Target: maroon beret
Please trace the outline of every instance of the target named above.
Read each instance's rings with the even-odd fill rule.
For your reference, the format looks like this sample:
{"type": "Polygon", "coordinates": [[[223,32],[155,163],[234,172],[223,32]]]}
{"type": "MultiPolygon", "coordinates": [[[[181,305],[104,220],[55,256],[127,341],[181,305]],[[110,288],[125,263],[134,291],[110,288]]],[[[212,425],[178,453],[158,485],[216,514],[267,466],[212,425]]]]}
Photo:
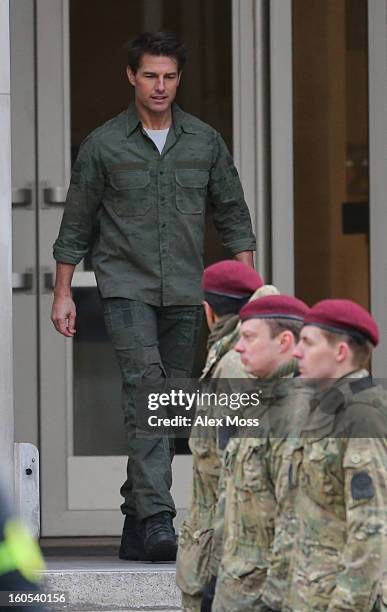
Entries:
{"type": "Polygon", "coordinates": [[[251,267],[243,263],[233,260],[224,260],[209,266],[204,271],[202,279],[202,287],[205,292],[209,292],[229,297],[249,297],[259,288],[264,284],[260,275],[251,267]]]}
{"type": "Polygon", "coordinates": [[[305,325],[314,325],[335,333],[342,333],[367,339],[375,346],[379,343],[379,332],[377,324],[368,311],[358,304],[350,300],[342,299],[328,299],[319,302],[312,307],[305,319],[305,325]]]}
{"type": "Polygon", "coordinates": [[[272,295],[250,301],[240,311],[239,316],[242,321],[255,318],[263,319],[282,318],[303,321],[305,316],[309,311],[309,307],[302,301],[294,297],[286,295],[272,295]]]}

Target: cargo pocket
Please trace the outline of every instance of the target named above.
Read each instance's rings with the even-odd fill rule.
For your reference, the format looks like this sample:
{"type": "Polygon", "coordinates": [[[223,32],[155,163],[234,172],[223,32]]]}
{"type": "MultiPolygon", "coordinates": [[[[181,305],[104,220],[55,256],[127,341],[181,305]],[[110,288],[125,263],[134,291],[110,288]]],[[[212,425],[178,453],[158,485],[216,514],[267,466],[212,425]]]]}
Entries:
{"type": "Polygon", "coordinates": [[[179,534],[179,543],[176,567],[176,580],[178,585],[183,592],[193,596],[201,594],[209,581],[211,576],[210,571],[210,561],[212,548],[213,534],[213,528],[209,527],[208,523],[204,524],[186,519],[182,525],[179,534]]]}
{"type": "Polygon", "coordinates": [[[248,556],[252,555],[252,560],[262,555],[266,555],[272,544],[274,536],[274,524],[275,506],[274,497],[269,489],[255,485],[255,486],[236,487],[236,498],[239,516],[237,517],[238,527],[236,530],[238,542],[238,549],[245,548],[249,551],[248,556]]]}
{"type": "Polygon", "coordinates": [[[330,568],[328,562],[326,567],[324,567],[323,559],[322,562],[318,570],[309,572],[307,576],[309,596],[312,601],[315,599],[322,605],[328,607],[329,602],[336,587],[337,575],[337,563],[332,563],[330,568]]]}
{"type": "Polygon", "coordinates": [[[247,447],[244,453],[239,453],[237,458],[240,463],[240,476],[239,481],[235,482],[236,503],[238,512],[236,518],[239,526],[236,530],[238,542],[238,548],[246,548],[246,554],[250,561],[259,562],[265,557],[269,548],[272,544],[274,532],[275,499],[273,487],[267,476],[264,444],[257,444],[256,440],[254,445],[247,447]]]}
{"type": "Polygon", "coordinates": [[[176,206],[179,212],[185,214],[200,214],[204,213],[209,175],[208,170],[202,169],[179,169],[175,171],[176,187],[176,206]]]}
{"type": "Polygon", "coordinates": [[[113,169],[109,175],[109,184],[112,190],[113,208],[118,215],[126,217],[141,216],[145,215],[151,207],[150,186],[150,175],[149,170],[122,169],[113,172],[113,169]]]}

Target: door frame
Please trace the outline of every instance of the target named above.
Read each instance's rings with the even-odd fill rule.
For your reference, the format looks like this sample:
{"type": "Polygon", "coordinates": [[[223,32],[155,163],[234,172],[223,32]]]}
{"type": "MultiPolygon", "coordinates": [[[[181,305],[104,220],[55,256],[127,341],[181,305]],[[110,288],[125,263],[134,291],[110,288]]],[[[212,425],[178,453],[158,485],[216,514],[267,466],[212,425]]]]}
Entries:
{"type": "Polygon", "coordinates": [[[387,182],[387,117],[386,110],[387,88],[387,0],[368,0],[369,82],[369,158],[370,202],[370,276],[371,310],[377,321],[381,331],[381,341],[372,360],[374,377],[385,378],[387,370],[387,282],[380,282],[386,277],[387,243],[385,236],[387,225],[387,208],[386,204],[387,182]]]}
{"type": "MultiPolygon", "coordinates": [[[[291,0],[269,0],[270,10],[270,80],[271,160],[272,280],[285,292],[294,293],[293,193],[292,80],[292,23],[291,0]]],[[[387,312],[387,284],[379,281],[385,277],[385,263],[387,259],[387,242],[384,237],[387,224],[387,210],[385,198],[387,191],[387,116],[385,110],[385,101],[387,97],[387,0],[368,0],[369,108],[369,170],[370,192],[369,202],[370,212],[370,285],[371,311],[377,321],[382,333],[382,339],[373,357],[373,375],[383,379],[387,370],[387,337],[387,312]]]]}

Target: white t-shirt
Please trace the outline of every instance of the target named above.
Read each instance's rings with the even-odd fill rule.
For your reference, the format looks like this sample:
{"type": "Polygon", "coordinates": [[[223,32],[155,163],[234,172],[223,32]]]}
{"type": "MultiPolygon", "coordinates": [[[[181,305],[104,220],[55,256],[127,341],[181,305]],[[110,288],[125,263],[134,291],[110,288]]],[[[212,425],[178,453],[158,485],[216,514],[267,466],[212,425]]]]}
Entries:
{"type": "Polygon", "coordinates": [[[162,152],[163,148],[164,148],[167,137],[168,136],[169,128],[164,129],[156,130],[145,128],[144,129],[145,131],[154,143],[159,151],[160,155],[162,152]]]}

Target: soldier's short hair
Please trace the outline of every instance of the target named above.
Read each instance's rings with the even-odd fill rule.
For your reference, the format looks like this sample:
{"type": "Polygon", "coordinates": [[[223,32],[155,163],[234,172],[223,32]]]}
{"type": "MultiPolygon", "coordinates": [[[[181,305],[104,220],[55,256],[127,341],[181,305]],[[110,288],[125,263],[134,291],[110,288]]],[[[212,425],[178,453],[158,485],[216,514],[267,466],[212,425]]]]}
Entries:
{"type": "Polygon", "coordinates": [[[219,295],[209,292],[205,292],[204,297],[213,310],[217,316],[222,316],[228,314],[238,314],[243,306],[248,302],[249,298],[247,297],[234,297],[219,295]]]}
{"type": "Polygon", "coordinates": [[[372,353],[373,348],[371,342],[364,337],[350,335],[327,331],[328,330],[321,329],[321,331],[327,340],[328,343],[333,346],[340,342],[346,342],[352,353],[352,361],[354,366],[362,368],[368,364],[372,353]]]}
{"type": "Polygon", "coordinates": [[[298,342],[301,330],[303,326],[303,322],[300,320],[291,319],[283,318],[274,318],[272,319],[264,319],[268,326],[270,330],[271,337],[274,338],[284,331],[290,331],[293,335],[296,342],[298,342]]]}
{"type": "Polygon", "coordinates": [[[128,60],[128,64],[134,74],[136,73],[140,65],[143,54],[148,54],[156,56],[161,56],[172,57],[176,59],[178,67],[178,72],[181,72],[185,64],[187,55],[186,47],[177,37],[175,33],[167,31],[161,31],[156,33],[148,32],[144,32],[135,39],[131,41],[127,44],[128,60]]]}

